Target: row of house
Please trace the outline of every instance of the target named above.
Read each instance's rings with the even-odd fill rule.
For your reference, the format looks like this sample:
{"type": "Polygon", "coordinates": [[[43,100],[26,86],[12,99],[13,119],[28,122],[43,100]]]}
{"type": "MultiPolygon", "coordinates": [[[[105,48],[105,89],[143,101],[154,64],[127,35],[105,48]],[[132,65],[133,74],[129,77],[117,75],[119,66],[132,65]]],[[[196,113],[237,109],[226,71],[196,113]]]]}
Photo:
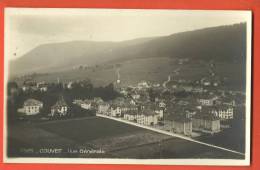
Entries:
{"type": "Polygon", "coordinates": [[[23,83],[22,90],[24,91],[28,91],[30,90],[35,91],[40,90],[38,91],[46,92],[48,89],[48,85],[47,83],[43,81],[41,82],[37,82],[31,79],[27,79],[29,80],[25,80],[23,83]]]}
{"type": "Polygon", "coordinates": [[[144,104],[136,103],[131,100],[128,100],[124,98],[118,98],[114,100],[109,102],[105,102],[103,101],[97,104],[94,100],[76,100],[72,103],[76,103],[79,105],[83,108],[85,102],[90,103],[90,107],[88,104],[89,107],[84,109],[89,109],[95,107],[97,111],[98,114],[102,114],[113,117],[119,117],[129,121],[134,121],[140,124],[147,125],[154,125],[158,123],[158,121],[162,119],[164,111],[163,108],[159,107],[159,103],[157,107],[155,106],[144,104]]]}
{"type": "Polygon", "coordinates": [[[143,125],[154,125],[158,124],[159,120],[161,120],[162,116],[163,115],[159,114],[155,111],[151,109],[148,108],[140,111],[129,111],[125,113],[124,114],[124,119],[129,121],[133,121],[143,125]]]}
{"type": "Polygon", "coordinates": [[[203,132],[204,133],[208,133],[212,134],[220,132],[220,119],[215,116],[211,114],[197,113],[199,114],[196,114],[191,118],[179,115],[172,118],[172,131],[178,133],[183,134],[189,136],[191,135],[193,131],[203,132]]]}

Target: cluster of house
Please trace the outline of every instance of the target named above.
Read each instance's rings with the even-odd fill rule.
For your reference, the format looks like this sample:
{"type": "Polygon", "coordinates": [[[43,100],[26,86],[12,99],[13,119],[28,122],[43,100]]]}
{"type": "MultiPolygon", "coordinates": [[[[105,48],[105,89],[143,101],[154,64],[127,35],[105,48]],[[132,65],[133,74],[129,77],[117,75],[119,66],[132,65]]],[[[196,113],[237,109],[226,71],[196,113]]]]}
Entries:
{"type": "Polygon", "coordinates": [[[38,91],[46,92],[48,89],[48,85],[47,83],[43,81],[41,82],[37,82],[31,79],[27,79],[29,80],[25,80],[23,84],[22,89],[24,91],[28,91],[30,90],[35,91],[40,90],[38,91]]]}
{"type": "Polygon", "coordinates": [[[132,99],[128,99],[123,97],[119,97],[112,101],[110,101],[106,102],[99,98],[95,98],[92,100],[87,99],[85,100],[74,100],[74,102],[73,103],[78,105],[85,109],[96,109],[98,114],[103,114],[108,116],[122,118],[126,120],[133,121],[145,125],[154,125],[158,123],[158,121],[163,119],[163,110],[166,108],[160,107],[159,103],[153,104],[153,105],[145,103],[141,104],[142,103],[137,103],[137,101],[132,99]]]}
{"type": "MultiPolygon", "coordinates": [[[[154,84],[144,81],[139,82],[136,86],[120,87],[119,90],[123,97],[119,97],[111,101],[104,101],[98,97],[91,99],[75,99],[72,103],[79,106],[83,109],[90,110],[96,110],[96,114],[101,114],[126,120],[135,122],[142,125],[153,126],[158,124],[163,125],[166,120],[171,122],[171,126],[170,131],[187,135],[191,135],[193,131],[197,131],[205,133],[211,133],[211,134],[220,132],[221,126],[220,121],[230,120],[234,118],[234,107],[236,106],[236,102],[231,98],[224,95],[220,95],[212,94],[207,91],[201,86],[195,86],[184,81],[175,82],[169,78],[165,86],[160,86],[160,84],[154,84]],[[164,91],[169,90],[169,84],[174,91],[178,91],[176,90],[181,87],[184,91],[192,93],[192,97],[183,98],[179,99],[173,95],[167,99],[162,95],[164,91]],[[151,89],[159,91],[160,96],[155,97],[155,101],[150,100],[149,91],[151,89]],[[176,111],[177,106],[182,109],[176,111]]],[[[33,99],[29,99],[24,102],[23,108],[18,109],[18,112],[22,112],[28,115],[34,115],[40,113],[43,106],[43,102],[33,99]]],[[[66,116],[69,112],[69,106],[62,97],[52,106],[49,116],[66,116]]],[[[26,82],[26,87],[34,87],[43,91],[47,90],[47,85],[43,82],[38,83],[30,82],[26,82]]],[[[207,80],[203,79],[200,83],[203,83],[205,87],[208,85],[207,80]]],[[[67,89],[73,84],[69,83],[67,89]]],[[[121,82],[117,81],[117,86],[121,82]]]]}
{"type": "Polygon", "coordinates": [[[197,113],[195,115],[191,117],[187,117],[183,115],[176,115],[172,116],[171,121],[172,119],[172,128],[171,130],[177,133],[187,135],[187,136],[191,136],[193,131],[199,132],[208,133],[212,134],[220,132],[221,128],[220,127],[220,119],[217,117],[211,114],[208,114],[201,112],[197,113]]]}
{"type": "Polygon", "coordinates": [[[195,101],[197,104],[195,109],[191,109],[190,104],[187,110],[183,109],[176,112],[170,108],[172,107],[176,107],[177,104],[181,105],[181,108],[185,108],[186,102],[180,101],[176,104],[172,104],[163,99],[156,98],[155,102],[149,101],[148,95],[139,89],[138,91],[133,91],[125,97],[121,97],[109,102],[105,102],[101,99],[97,100],[96,99],[92,100],[74,100],[74,104],[77,104],[83,108],[86,109],[96,108],[98,114],[103,114],[108,116],[115,117],[129,121],[135,122],[142,125],[152,126],[160,123],[164,124],[164,120],[166,119],[171,121],[171,131],[187,135],[191,135],[193,131],[197,131],[212,134],[220,132],[220,119],[232,119],[233,115],[233,109],[234,101],[225,104],[225,108],[217,106],[224,103],[218,103],[219,99],[208,95],[203,96],[195,101]],[[171,115],[166,117],[165,114],[171,115]]]}
{"type": "MultiPolygon", "coordinates": [[[[179,99],[173,96],[168,99],[156,98],[155,102],[161,101],[160,103],[164,105],[162,111],[162,115],[167,114],[171,117],[163,116],[164,120],[171,120],[171,131],[187,135],[191,135],[192,131],[197,131],[205,133],[210,133],[212,134],[220,132],[221,126],[221,121],[232,120],[234,117],[234,109],[237,105],[234,99],[231,95],[227,94],[220,90],[211,90],[206,88],[209,86],[219,86],[220,81],[215,80],[214,82],[206,79],[203,79],[197,83],[201,85],[194,85],[187,83],[189,82],[179,80],[178,82],[173,83],[170,77],[168,81],[172,83],[171,87],[172,91],[176,91],[181,88],[181,91],[184,91],[192,93],[192,97],[182,98],[179,99]],[[183,110],[175,112],[170,109],[171,105],[172,107],[180,106],[183,110]]],[[[145,95],[145,89],[159,89],[160,92],[165,91],[166,87],[157,86],[143,81],[139,83],[136,87],[132,86],[131,88],[136,90],[132,90],[129,95],[125,89],[121,90],[121,92],[124,96],[129,97],[133,99],[138,101],[143,97],[150,98],[145,95]]],[[[140,113],[136,112],[131,112],[124,115],[124,119],[138,122],[140,113]]],[[[149,113],[152,115],[154,114],[159,112],[158,109],[150,109],[149,113]]],[[[154,124],[159,123],[158,118],[157,121],[150,122],[148,123],[154,124]]],[[[152,116],[150,116],[150,120],[153,120],[152,116]]],[[[145,107],[150,104],[144,104],[145,107]]]]}
{"type": "Polygon", "coordinates": [[[201,109],[205,111],[203,112],[209,112],[207,113],[212,114],[222,120],[228,120],[233,119],[234,115],[234,109],[235,105],[236,105],[234,100],[225,98],[224,97],[220,98],[216,96],[210,95],[201,95],[199,99],[198,98],[198,102],[201,106],[200,110],[201,109]]]}

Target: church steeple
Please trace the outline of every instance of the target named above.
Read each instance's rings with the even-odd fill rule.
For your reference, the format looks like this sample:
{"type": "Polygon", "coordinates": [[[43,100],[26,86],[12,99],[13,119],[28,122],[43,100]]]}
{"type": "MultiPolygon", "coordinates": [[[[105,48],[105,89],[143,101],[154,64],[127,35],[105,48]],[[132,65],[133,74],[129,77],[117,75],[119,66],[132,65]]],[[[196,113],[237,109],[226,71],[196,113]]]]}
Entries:
{"type": "Polygon", "coordinates": [[[119,84],[121,83],[120,76],[120,72],[119,74],[120,68],[117,68],[116,71],[117,76],[117,80],[116,83],[119,84]]]}

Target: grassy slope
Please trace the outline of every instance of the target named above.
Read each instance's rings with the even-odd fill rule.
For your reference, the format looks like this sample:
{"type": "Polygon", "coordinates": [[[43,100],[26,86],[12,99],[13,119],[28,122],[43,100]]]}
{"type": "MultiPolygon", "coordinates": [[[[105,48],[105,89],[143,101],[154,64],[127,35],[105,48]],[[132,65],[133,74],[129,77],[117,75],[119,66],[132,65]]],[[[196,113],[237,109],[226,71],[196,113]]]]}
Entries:
{"type": "MultiPolygon", "coordinates": [[[[128,60],[121,63],[120,74],[122,84],[128,85],[129,84],[135,84],[140,81],[144,80],[161,83],[165,81],[169,75],[173,75],[174,77],[181,78],[188,80],[196,80],[200,79],[204,76],[208,75],[208,67],[209,63],[205,62],[189,62],[182,65],[179,65],[176,59],[171,58],[167,57],[144,58],[128,60]],[[180,68],[179,75],[174,75],[174,70],[180,68]]],[[[60,80],[66,82],[76,80],[85,79],[89,78],[96,86],[103,86],[110,83],[115,81],[117,77],[116,72],[114,68],[106,69],[100,67],[94,70],[70,70],[44,75],[37,76],[36,79],[38,81],[43,81],[52,82],[56,81],[59,76],[60,80]]],[[[240,90],[244,88],[245,73],[241,72],[244,70],[238,64],[234,63],[216,63],[216,71],[219,76],[228,78],[227,85],[231,89],[236,90],[240,90]]]]}

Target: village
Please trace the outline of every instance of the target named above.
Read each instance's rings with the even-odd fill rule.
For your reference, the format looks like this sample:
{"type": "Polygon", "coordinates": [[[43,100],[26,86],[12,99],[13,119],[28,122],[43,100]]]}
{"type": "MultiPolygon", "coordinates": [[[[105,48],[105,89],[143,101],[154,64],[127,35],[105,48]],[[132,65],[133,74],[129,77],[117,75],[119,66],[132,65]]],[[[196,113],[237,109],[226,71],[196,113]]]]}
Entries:
{"type": "MultiPolygon", "coordinates": [[[[25,98],[21,106],[17,108],[16,113],[18,119],[40,115],[40,119],[45,120],[50,120],[55,117],[56,120],[75,117],[72,112],[92,112],[91,116],[99,116],[112,117],[117,119],[137,123],[135,124],[151,127],[169,132],[191,137],[196,137],[202,135],[214,135],[228,128],[232,127],[232,123],[238,119],[243,118],[244,100],[245,97],[243,93],[238,91],[226,91],[218,87],[222,83],[214,79],[204,78],[200,80],[193,82],[182,80],[177,80],[170,76],[164,83],[153,83],[146,81],[142,81],[134,85],[123,86],[119,75],[116,80],[110,87],[114,96],[112,98],[104,100],[104,98],[96,96],[92,97],[81,95],[74,95],[68,102],[61,93],[56,101],[47,110],[44,102],[31,97],[25,98]],[[74,107],[80,108],[75,111],[74,107]]],[[[33,80],[26,80],[20,88],[17,84],[10,86],[9,91],[10,101],[20,90],[24,94],[29,94],[37,92],[42,94],[47,93],[50,89],[50,84],[45,82],[37,82],[33,80]]],[[[68,92],[73,93],[73,89],[80,86],[84,87],[84,81],[71,82],[62,84],[59,80],[56,85],[60,85],[68,92]]]]}

